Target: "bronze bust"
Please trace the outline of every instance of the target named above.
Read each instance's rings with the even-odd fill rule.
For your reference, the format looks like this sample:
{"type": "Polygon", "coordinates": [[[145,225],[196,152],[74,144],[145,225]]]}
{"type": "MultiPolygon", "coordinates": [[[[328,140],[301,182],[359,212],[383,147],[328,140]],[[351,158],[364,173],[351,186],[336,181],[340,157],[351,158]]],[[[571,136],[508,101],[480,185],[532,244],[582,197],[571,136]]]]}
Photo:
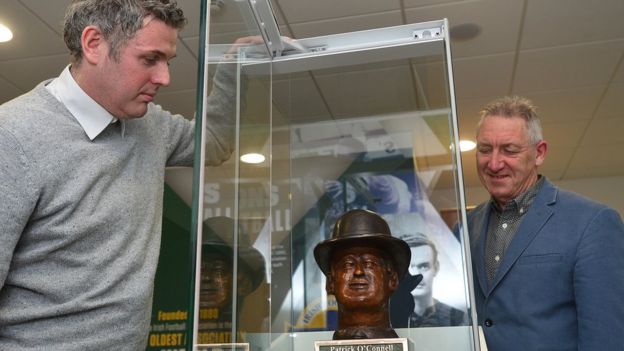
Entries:
{"type": "Polygon", "coordinates": [[[409,246],[402,240],[392,236],[388,225],[382,217],[370,211],[358,209],[346,212],[337,220],[331,238],[319,243],[314,250],[316,262],[326,276],[326,292],[335,295],[338,307],[338,326],[333,336],[333,340],[352,339],[393,338],[399,337],[391,326],[388,306],[390,297],[397,288],[400,280],[407,271],[411,256],[409,246]]]}
{"type": "MultiPolygon", "coordinates": [[[[237,247],[233,247],[233,242],[235,223],[233,219],[226,217],[213,217],[204,221],[204,234],[202,240],[202,255],[200,277],[200,286],[198,343],[233,342],[231,330],[232,330],[233,313],[237,313],[237,319],[240,319],[241,307],[246,297],[264,283],[265,270],[263,256],[243,239],[246,235],[239,230],[239,236],[240,240],[237,247]],[[239,306],[236,311],[233,311],[233,299],[236,299],[239,306]],[[233,271],[234,259],[237,259],[237,272],[233,271]],[[236,290],[234,293],[234,280],[236,280],[236,290]],[[233,256],[236,249],[237,257],[233,256]]],[[[235,340],[243,340],[244,333],[238,331],[235,340]]]]}

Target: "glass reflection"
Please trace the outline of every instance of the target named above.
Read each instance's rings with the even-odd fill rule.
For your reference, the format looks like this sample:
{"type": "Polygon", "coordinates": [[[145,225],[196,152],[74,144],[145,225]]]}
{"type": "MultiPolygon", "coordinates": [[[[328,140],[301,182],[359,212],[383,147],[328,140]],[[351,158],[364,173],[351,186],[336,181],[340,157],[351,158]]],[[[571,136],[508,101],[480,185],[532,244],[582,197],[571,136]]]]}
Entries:
{"type": "Polygon", "coordinates": [[[201,344],[241,342],[245,340],[245,331],[241,328],[236,328],[234,324],[240,317],[241,308],[235,308],[235,304],[244,304],[246,298],[263,283],[265,275],[264,259],[256,249],[249,245],[248,236],[243,232],[238,232],[238,245],[234,246],[235,230],[235,223],[230,217],[213,217],[204,221],[204,227],[202,243],[198,341],[201,344]],[[232,335],[232,330],[236,330],[236,336],[232,335]],[[236,273],[232,268],[237,267],[236,273]]]}

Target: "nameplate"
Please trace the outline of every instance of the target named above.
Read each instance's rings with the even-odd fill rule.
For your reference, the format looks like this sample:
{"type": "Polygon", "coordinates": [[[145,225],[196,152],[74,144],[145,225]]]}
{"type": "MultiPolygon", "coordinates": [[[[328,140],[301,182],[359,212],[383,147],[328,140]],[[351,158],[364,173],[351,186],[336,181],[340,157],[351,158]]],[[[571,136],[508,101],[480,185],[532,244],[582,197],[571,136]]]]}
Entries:
{"type": "Polygon", "coordinates": [[[315,351],[408,351],[408,344],[406,338],[393,338],[391,339],[368,339],[346,340],[320,341],[315,341],[315,351]]]}
{"type": "Polygon", "coordinates": [[[198,351],[249,351],[249,343],[223,343],[221,344],[200,344],[196,346],[195,350],[198,351]]]}

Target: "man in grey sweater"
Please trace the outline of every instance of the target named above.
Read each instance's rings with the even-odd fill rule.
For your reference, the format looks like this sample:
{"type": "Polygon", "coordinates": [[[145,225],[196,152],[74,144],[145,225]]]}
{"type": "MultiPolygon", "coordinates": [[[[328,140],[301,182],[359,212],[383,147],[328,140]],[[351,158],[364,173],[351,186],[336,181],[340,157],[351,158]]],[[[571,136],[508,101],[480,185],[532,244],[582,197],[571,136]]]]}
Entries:
{"type": "MultiPolygon", "coordinates": [[[[71,64],[55,79],[43,82],[27,93],[0,106],[0,192],[2,199],[0,210],[0,350],[142,350],[146,345],[151,308],[154,276],[159,254],[165,166],[191,165],[193,160],[194,124],[153,104],[152,100],[159,87],[169,85],[168,62],[175,56],[177,34],[187,20],[173,0],[85,0],[72,2],[66,15],[64,37],[71,54],[71,64]]],[[[225,69],[216,75],[207,113],[207,164],[218,164],[227,159],[232,151],[233,122],[230,114],[235,98],[233,73],[225,69]]]]}

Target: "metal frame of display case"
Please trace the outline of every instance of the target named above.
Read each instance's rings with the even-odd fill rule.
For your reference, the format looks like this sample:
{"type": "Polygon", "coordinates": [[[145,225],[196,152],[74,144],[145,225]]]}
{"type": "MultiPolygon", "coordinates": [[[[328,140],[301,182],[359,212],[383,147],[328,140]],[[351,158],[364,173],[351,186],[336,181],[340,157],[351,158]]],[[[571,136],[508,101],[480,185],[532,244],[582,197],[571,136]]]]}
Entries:
{"type": "MultiPolygon", "coordinates": [[[[236,0],[247,24],[263,37],[265,47],[239,51],[238,69],[250,72],[265,70],[268,61],[271,67],[271,75],[330,68],[352,65],[431,55],[442,50],[445,56],[447,84],[450,106],[451,146],[456,169],[454,175],[458,193],[460,223],[467,223],[460,151],[458,145],[459,138],[453,81],[453,75],[448,20],[444,20],[405,25],[311,38],[299,39],[295,42],[281,36],[271,5],[270,0],[236,0]]],[[[230,45],[209,45],[209,7],[203,0],[201,9],[202,25],[204,30],[200,30],[200,46],[206,50],[200,50],[198,79],[198,116],[203,116],[206,109],[206,94],[208,77],[206,66],[220,61],[230,45]]],[[[191,244],[197,247],[195,256],[191,258],[197,267],[201,254],[200,244],[202,234],[203,204],[201,197],[204,192],[202,179],[204,179],[204,153],[203,142],[205,134],[202,125],[206,122],[197,120],[196,150],[202,150],[196,154],[196,170],[194,174],[193,214],[195,231],[191,244]]],[[[471,350],[480,350],[474,298],[469,242],[465,228],[460,228],[466,292],[469,299],[473,346],[471,350]]],[[[193,322],[193,330],[197,332],[199,288],[194,286],[192,290],[193,322]]],[[[236,142],[240,142],[241,137],[238,133],[240,124],[238,119],[236,142]]],[[[195,281],[199,281],[200,273],[198,269],[194,272],[195,281]]],[[[239,204],[235,203],[234,207],[235,221],[239,204]]],[[[196,333],[193,331],[193,348],[196,344],[196,333]]],[[[237,260],[235,255],[233,270],[236,271],[237,260]]],[[[237,163],[235,174],[236,180],[239,175],[237,163]]],[[[236,290],[236,278],[234,280],[234,290],[236,290]]],[[[236,233],[233,238],[236,246],[236,233]]],[[[236,301],[232,307],[236,310],[236,301]]],[[[234,321],[233,330],[237,327],[234,321]]]]}

